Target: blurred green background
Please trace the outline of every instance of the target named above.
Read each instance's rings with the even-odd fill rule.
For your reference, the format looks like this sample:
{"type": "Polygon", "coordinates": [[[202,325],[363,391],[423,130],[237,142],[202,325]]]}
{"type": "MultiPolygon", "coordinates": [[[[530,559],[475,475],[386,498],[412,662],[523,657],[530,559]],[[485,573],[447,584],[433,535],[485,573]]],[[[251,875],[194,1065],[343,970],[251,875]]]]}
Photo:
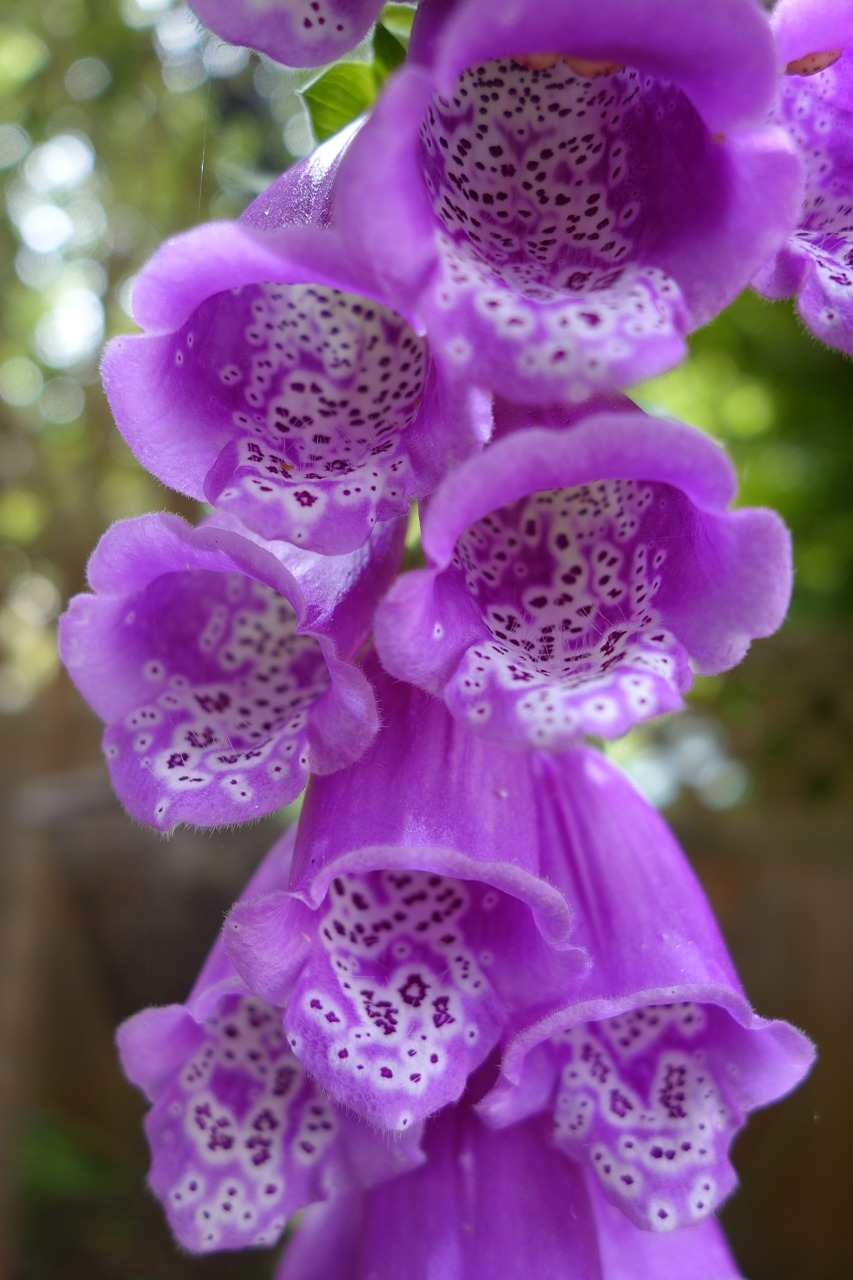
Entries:
{"type": "MultiPolygon", "coordinates": [[[[202,220],[234,217],[274,176],[365,105],[402,52],[406,15],[394,5],[380,39],[357,50],[347,69],[326,76],[286,70],[206,34],[184,6],[167,0],[7,0],[0,15],[0,298],[0,709],[3,799],[10,817],[0,880],[5,908],[0,960],[0,1162],[0,1273],[40,1279],[139,1280],[171,1276],[250,1277],[270,1274],[265,1255],[195,1261],[177,1253],[143,1184],[146,1154],[138,1129],[142,1109],[112,1063],[111,1026],[141,1004],[181,999],[227,907],[274,834],[274,822],[224,836],[178,835],[169,845],[129,824],[111,800],[98,752],[99,730],[58,670],[54,626],[65,598],[84,587],[85,559],[111,521],[166,506],[192,516],[190,505],[166,491],[137,465],[113,426],[97,375],[104,337],[132,328],[128,303],[134,275],[165,237],[202,220]]],[[[790,1017],[820,1039],[824,1063],[798,1098],[758,1119],[742,1145],[745,1188],[728,1213],[733,1239],[751,1280],[844,1280],[853,1270],[845,1213],[851,1189],[845,1154],[853,1137],[846,1083],[851,1067],[850,830],[853,742],[853,553],[851,364],[806,335],[788,304],[769,304],[748,293],[693,341],[689,362],[635,391],[642,403],[702,426],[730,450],[741,477],[741,501],[778,508],[794,531],[796,578],[790,622],[780,637],[760,643],[731,677],[699,681],[689,713],[633,735],[613,751],[655,801],[668,809],[710,891],[755,1002],[765,1014],[790,1017]]]]}

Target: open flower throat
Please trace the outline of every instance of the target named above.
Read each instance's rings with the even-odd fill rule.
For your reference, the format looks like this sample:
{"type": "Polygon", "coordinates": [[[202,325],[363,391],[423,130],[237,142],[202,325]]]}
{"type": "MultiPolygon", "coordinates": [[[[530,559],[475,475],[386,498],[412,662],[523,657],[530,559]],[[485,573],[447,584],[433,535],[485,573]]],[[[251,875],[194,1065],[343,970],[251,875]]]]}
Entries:
{"type": "Polygon", "coordinates": [[[346,474],[369,455],[382,451],[385,438],[409,427],[417,411],[424,379],[425,346],[400,316],[371,300],[324,286],[259,284],[222,296],[213,305],[226,305],[227,319],[242,328],[242,342],[219,372],[224,395],[233,399],[233,424],[251,440],[245,462],[260,464],[262,447],[270,448],[271,474],[291,474],[293,478],[320,479],[329,474],[346,474]]]}
{"type": "Polygon", "coordinates": [[[544,743],[563,733],[621,731],[630,721],[656,712],[690,682],[683,648],[667,628],[656,601],[666,574],[667,549],[676,523],[683,518],[683,500],[669,485],[619,480],[532,495],[480,519],[458,540],[455,561],[492,637],[470,649],[453,683],[452,703],[471,721],[494,719],[498,703],[510,697],[522,722],[529,725],[535,742],[544,743]]]}
{"type": "Polygon", "coordinates": [[[670,182],[701,170],[710,139],[703,122],[680,89],[633,69],[546,54],[523,59],[502,59],[472,67],[461,76],[451,99],[435,97],[421,129],[425,178],[435,211],[456,248],[487,267],[498,281],[543,297],[543,288],[589,292],[615,284],[625,266],[666,233],[665,203],[670,182]]]}

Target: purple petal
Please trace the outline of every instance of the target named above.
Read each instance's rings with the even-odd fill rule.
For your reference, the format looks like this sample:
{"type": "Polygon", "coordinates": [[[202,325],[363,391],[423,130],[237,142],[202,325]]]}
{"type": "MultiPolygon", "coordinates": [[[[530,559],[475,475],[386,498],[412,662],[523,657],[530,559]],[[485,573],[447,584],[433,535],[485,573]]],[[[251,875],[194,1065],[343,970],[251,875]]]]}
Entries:
{"type": "Polygon", "coordinates": [[[293,1212],[307,1204],[356,1185],[394,1176],[418,1160],[414,1136],[404,1143],[380,1137],[357,1119],[337,1108],[288,1048],[277,1010],[249,996],[227,996],[199,1028],[202,1043],[158,1095],[145,1126],[153,1157],[149,1180],[183,1246],[202,1252],[275,1243],[293,1212]]]}
{"type": "Polygon", "coordinates": [[[848,45],[853,42],[853,3],[849,0],[777,0],[770,18],[776,40],[777,50],[784,65],[812,54],[848,45]]]}
{"type": "Polygon", "coordinates": [[[571,1162],[555,1159],[538,1125],[530,1122],[490,1135],[463,1104],[429,1122],[424,1140],[429,1159],[423,1168],[360,1195],[352,1195],[309,1209],[298,1224],[275,1280],[364,1280],[431,1280],[434,1276],[446,1280],[586,1280],[736,1280],[740,1276],[717,1224],[711,1218],[692,1228],[667,1235],[640,1232],[604,1200],[594,1182],[589,1182],[571,1162]]]}
{"type": "Polygon", "coordinates": [[[259,0],[198,0],[192,0],[191,6],[203,23],[224,39],[236,44],[248,46],[285,65],[297,67],[312,67],[335,61],[361,41],[377,17],[381,8],[381,0],[259,0]]]}
{"type": "MultiPolygon", "coordinates": [[[[214,947],[186,1004],[146,1010],[125,1022],[116,1035],[124,1071],[154,1103],[145,1124],[153,1161],[148,1179],[181,1243],[196,1253],[274,1243],[292,1213],[308,1203],[392,1177],[422,1161],[415,1132],[398,1142],[378,1135],[350,1115],[339,1110],[307,1075],[285,1042],[279,1011],[247,993],[219,942],[214,947]]],[[[294,839],[291,831],[270,851],[246,892],[266,892],[286,881],[294,839]]]]}
{"type": "Polygon", "coordinates": [[[420,305],[436,359],[510,399],[533,403],[580,399],[666,369],[684,355],[686,333],[711,318],[734,297],[791,230],[801,198],[801,168],[785,135],[762,125],[776,82],[770,26],[751,0],[729,0],[700,12],[682,0],[649,6],[621,0],[573,5],[570,17],[561,3],[526,6],[470,0],[455,7],[444,28],[445,9],[427,10],[412,47],[414,62],[397,77],[352,145],[339,170],[339,215],[377,258],[409,264],[426,275],[420,305]],[[608,74],[590,75],[577,58],[608,65],[608,74]],[[522,65],[530,54],[543,66],[522,65]]]}
{"type": "MultiPolygon", "coordinates": [[[[411,499],[431,491],[450,463],[477,448],[490,429],[490,407],[481,392],[450,382],[432,360],[426,343],[407,314],[405,291],[384,295],[369,267],[334,232],[293,225],[269,232],[256,230],[265,212],[258,209],[245,224],[210,224],[168,241],[142,273],[134,290],[134,313],[149,333],[115,339],[104,356],[103,381],[120,429],[141,462],[167,485],[233,513],[265,539],[284,539],[327,554],[342,554],[363,544],[376,524],[405,513],[411,499]]],[[[285,219],[280,208],[300,207],[299,183],[288,183],[284,197],[270,200],[273,223],[285,219]]],[[[314,179],[304,178],[315,195],[314,179]]]]}
{"type": "Polygon", "coordinates": [[[558,999],[586,960],[570,943],[571,915],[561,890],[562,854],[554,833],[561,819],[559,794],[542,796],[538,762],[480,741],[456,726],[440,703],[371,669],[381,696],[383,729],[363,763],[338,774],[336,785],[321,779],[311,786],[303,811],[290,894],[275,894],[239,904],[228,920],[226,945],[239,972],[260,997],[285,1005],[284,1024],[294,1050],[315,1078],[342,1104],[384,1127],[404,1129],[461,1095],[469,1075],[490,1052],[510,1018],[558,999]]]}
{"type": "Polygon", "coordinates": [[[716,0],[715,5],[700,9],[690,0],[576,0],[567,16],[564,0],[542,0],[535,6],[518,7],[509,0],[461,0],[446,17],[439,6],[424,5],[413,33],[411,57],[432,64],[441,90],[447,91],[465,68],[489,59],[557,50],[582,59],[636,65],[646,72],[673,81],[693,100],[711,128],[721,130],[762,122],[774,94],[776,68],[767,20],[749,0],[716,0]]]}
{"type": "Polygon", "coordinates": [[[712,1213],[736,1183],[727,1151],[748,1110],[776,1100],[800,1082],[812,1064],[813,1050],[806,1038],[786,1023],[758,1018],[746,1001],[704,895],[664,822],[610,764],[589,750],[555,761],[571,822],[566,854],[576,902],[584,901],[575,936],[588,947],[593,963],[564,1005],[522,1031],[509,1047],[502,1067],[503,1079],[481,1108],[492,1121],[507,1124],[542,1108],[551,1089],[555,1143],[571,1158],[586,1162],[596,1174],[607,1197],[639,1226],[659,1230],[688,1225],[712,1213]]]}
{"type": "Polygon", "coordinates": [[[810,331],[827,344],[853,354],[853,164],[848,143],[853,122],[853,4],[846,0],[831,4],[795,1],[778,6],[773,16],[781,62],[792,72],[781,77],[774,117],[789,134],[803,160],[806,173],[806,189],[795,232],[752,281],[757,289],[772,298],[796,295],[799,312],[810,331]],[[798,73],[809,61],[809,55],[818,55],[810,61],[822,69],[814,74],[798,73]]]}
{"type": "Polygon", "coordinates": [[[638,1230],[625,1215],[608,1202],[595,1178],[587,1174],[587,1184],[598,1236],[603,1280],[663,1280],[670,1277],[680,1280],[741,1280],[741,1272],[732,1256],[720,1226],[712,1216],[688,1227],[667,1233],[638,1230]]]}
{"type": "MultiPolygon", "coordinates": [[[[790,592],[790,551],[786,529],[772,512],[758,510],[725,511],[733,492],[733,474],[721,450],[698,431],[624,410],[592,415],[565,430],[559,409],[527,414],[538,426],[502,435],[474,464],[463,464],[444,482],[424,511],[422,539],[429,567],[399,579],[377,611],[377,649],[387,670],[442,696],[456,717],[493,739],[561,750],[583,734],[618,736],[640,720],[676,708],[692,680],[690,662],[703,672],[723,671],[741,659],[752,637],[771,633],[782,621],[790,592]]],[[[514,422],[518,411],[498,405],[497,420],[514,422]]]]}
{"type": "Polygon", "coordinates": [[[337,564],[314,592],[321,566],[306,553],[259,544],[213,522],[195,531],[176,517],[152,515],[115,525],[102,539],[90,563],[89,580],[96,593],[74,598],[60,628],[63,656],[73,680],[108,725],[104,743],[113,782],[122,801],[136,817],[164,830],[181,821],[206,826],[255,818],[292,800],[303,788],[310,768],[326,771],[348,764],[368,744],[376,725],[373,697],[363,675],[348,661],[369,630],[371,606],[394,570],[400,542],[383,534],[376,543],[376,561],[360,552],[337,564]],[[366,590],[355,611],[352,597],[359,585],[366,590]]]}
{"type": "Polygon", "coordinates": [[[523,1124],[501,1133],[489,1133],[464,1105],[443,1111],[428,1127],[425,1143],[427,1161],[423,1168],[358,1197],[349,1197],[306,1215],[285,1255],[275,1280],[399,1280],[403,1275],[409,1280],[493,1280],[499,1276],[508,1280],[601,1280],[595,1228],[584,1180],[578,1169],[552,1152],[535,1124],[523,1124]]]}

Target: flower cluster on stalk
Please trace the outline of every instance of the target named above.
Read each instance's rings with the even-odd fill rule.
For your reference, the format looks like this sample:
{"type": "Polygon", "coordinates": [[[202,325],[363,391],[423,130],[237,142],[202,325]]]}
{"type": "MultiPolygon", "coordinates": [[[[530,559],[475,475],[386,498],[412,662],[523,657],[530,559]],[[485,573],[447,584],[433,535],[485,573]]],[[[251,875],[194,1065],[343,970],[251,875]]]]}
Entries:
{"type": "MultiPolygon", "coordinates": [[[[196,528],[165,514],[119,523],[105,535],[61,627],[66,666],[106,725],[104,746],[115,788],[130,814],[160,829],[245,822],[307,793],[298,826],[275,846],[236,905],[186,1003],[141,1012],[118,1031],[124,1071],[150,1098],[151,1184],[181,1245],[198,1252],[276,1244],[294,1213],[305,1210],[281,1261],[278,1280],[679,1279],[726,1280],[739,1274],[713,1216],[736,1182],[728,1150],[748,1111],[785,1095],[809,1070],[813,1049],[796,1029],[752,1012],[702,892],[666,825],[600,750],[586,744],[680,707],[695,673],[724,672],[783,621],[792,582],[788,532],[772,511],[731,507],[736,477],[721,448],[690,426],[644,414],[623,389],[683,358],[687,337],[751,283],[771,297],[796,293],[803,320],[822,339],[853,352],[853,196],[849,159],[853,2],[782,0],[769,18],[753,0],[421,0],[405,66],[391,79],[371,115],[281,177],[236,223],[201,226],[166,243],[139,277],[133,301],[142,333],[110,343],[103,376],[119,429],[141,462],[166,484],[212,509],[196,528]],[[420,502],[424,567],[399,574],[411,501],[420,502]]],[[[379,5],[348,0],[195,1],[198,14],[222,34],[297,66],[337,57],[365,34],[379,5]]]]}

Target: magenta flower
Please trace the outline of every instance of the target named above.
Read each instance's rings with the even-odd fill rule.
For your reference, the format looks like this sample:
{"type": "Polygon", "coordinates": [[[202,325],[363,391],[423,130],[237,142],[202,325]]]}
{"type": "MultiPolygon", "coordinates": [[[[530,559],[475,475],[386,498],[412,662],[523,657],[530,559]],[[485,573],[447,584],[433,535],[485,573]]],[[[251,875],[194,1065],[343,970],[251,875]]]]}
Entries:
{"type": "MultiPolygon", "coordinates": [[[[145,1124],[152,1157],[149,1181],[181,1245],[198,1253],[276,1243],[293,1213],[307,1204],[391,1177],[422,1162],[415,1131],[397,1139],[376,1131],[336,1105],[308,1075],[285,1041],[278,1011],[249,994],[217,942],[185,1004],[145,1010],[124,1023],[116,1034],[124,1071],[153,1103],[145,1124]]],[[[257,893],[286,880],[294,840],[290,833],[271,851],[249,889],[257,893]]]]}
{"type": "Polygon", "coordinates": [[[640,1280],[737,1280],[740,1274],[717,1224],[710,1218],[690,1230],[665,1235],[639,1231],[605,1201],[593,1178],[549,1147],[535,1119],[495,1133],[481,1124],[468,1099],[427,1122],[424,1144],[427,1160],[422,1167],[395,1180],[308,1209],[287,1246],[275,1280],[366,1280],[496,1280],[640,1280]]]}
{"type": "Polygon", "coordinates": [[[326,772],[343,767],[363,752],[376,730],[376,711],[369,685],[352,661],[369,632],[373,607],[399,564],[403,523],[384,523],[365,549],[331,560],[282,544],[262,544],[243,535],[237,523],[221,516],[194,530],[177,517],[161,513],[119,523],[105,534],[89,562],[89,583],[94,594],[74,597],[61,624],[61,650],[70,675],[107,727],[103,744],[115,790],[132,815],[164,831],[181,822],[209,826],[254,819],[296,798],[311,771],[326,772]]]}
{"type": "Polygon", "coordinates": [[[407,302],[412,287],[380,285],[374,267],[343,237],[328,229],[334,177],[348,134],[288,173],[251,207],[240,223],[214,223],[188,232],[166,243],[142,272],[134,288],[134,314],[146,333],[113,340],[103,361],[104,384],[120,430],[144,466],[170,487],[234,514],[265,539],[284,539],[326,554],[343,554],[363,544],[376,524],[406,512],[410,501],[432,491],[450,464],[479,448],[491,429],[488,397],[451,377],[432,355],[407,302]]]}
{"type": "Polygon", "coordinates": [[[349,51],[366,35],[382,8],[382,0],[191,0],[191,7],[203,23],[224,39],[236,44],[248,46],[283,64],[296,67],[311,67],[334,61],[349,51]]]}
{"type": "Polygon", "coordinates": [[[704,435],[678,423],[649,418],[625,402],[618,409],[582,411],[569,419],[561,409],[526,411],[506,404],[496,407],[499,439],[475,460],[457,468],[425,506],[422,528],[427,567],[398,579],[376,614],[376,645],[388,671],[443,698],[454,714],[477,732],[504,742],[562,749],[584,734],[615,737],[648,717],[679,707],[693,671],[722,672],[741,659],[752,637],[769,634],[782,623],[792,582],[788,534],[778,516],[766,510],[725,510],[734,493],[734,474],[723,452],[704,435]]]}
{"type": "Polygon", "coordinates": [[[663,820],[598,753],[585,749],[542,764],[545,779],[561,789],[567,836],[563,851],[568,871],[567,897],[577,906],[575,940],[586,948],[592,963],[559,1005],[510,1040],[501,1068],[501,1080],[479,1109],[492,1123],[511,1124],[545,1110],[552,1114],[552,1140],[561,1151],[594,1171],[606,1197],[638,1226],[660,1232],[687,1226],[714,1212],[736,1183],[728,1150],[748,1111],[781,1098],[805,1077],[815,1056],[808,1039],[785,1022],[762,1020],[749,1007],[701,888],[663,820]]]}
{"type": "Polygon", "coordinates": [[[341,1104],[379,1126],[402,1132],[462,1095],[468,1077],[492,1051],[512,1017],[532,1019],[562,992],[587,961],[571,943],[571,911],[560,889],[565,867],[555,835],[560,799],[541,794],[539,762],[483,742],[456,725],[440,702],[391,680],[373,665],[383,727],[363,761],[329,779],[313,779],[302,812],[290,888],[237,904],[226,925],[226,946],[238,971],[254,994],[281,1008],[289,1045],[313,1078],[341,1104]]]}
{"type": "Polygon", "coordinates": [[[741,290],[794,226],[802,193],[800,166],[784,133],[765,124],[777,78],[770,26],[754,0],[723,0],[704,6],[685,0],[549,0],[533,5],[507,0],[461,0],[457,5],[427,4],[418,11],[408,64],[391,83],[340,167],[338,217],[389,272],[422,271],[423,286],[418,305],[436,357],[453,362],[464,375],[514,401],[545,403],[572,400],[626,384],[675,364],[685,353],[685,335],[714,316],[741,290]]]}
{"type": "Polygon", "coordinates": [[[772,14],[780,61],[788,73],[782,76],[773,117],[788,131],[804,162],[806,174],[805,197],[796,229],[772,260],[758,274],[753,283],[758,290],[773,299],[796,294],[799,312],[806,326],[822,341],[853,355],[853,196],[853,165],[849,141],[853,126],[853,3],[849,0],[781,0],[772,14]]]}

